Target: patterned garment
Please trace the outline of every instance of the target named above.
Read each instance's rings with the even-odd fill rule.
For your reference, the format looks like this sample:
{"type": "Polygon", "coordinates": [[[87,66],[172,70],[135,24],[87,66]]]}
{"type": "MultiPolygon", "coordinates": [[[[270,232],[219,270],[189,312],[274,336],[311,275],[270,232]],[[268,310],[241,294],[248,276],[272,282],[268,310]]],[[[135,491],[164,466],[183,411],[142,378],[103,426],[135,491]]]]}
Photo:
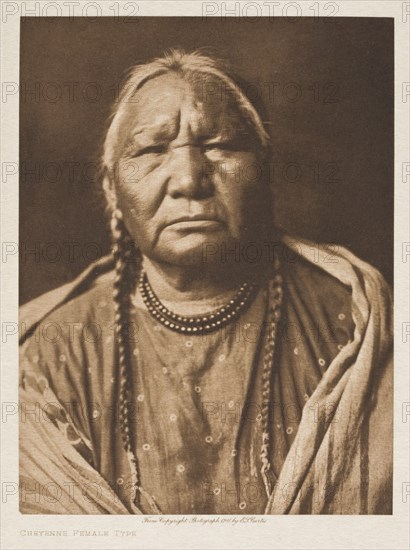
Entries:
{"type": "MultiPolygon", "coordinates": [[[[148,312],[138,295],[133,308],[129,338],[132,351],[132,437],[135,442],[141,485],[155,500],[161,512],[168,514],[261,514],[266,509],[267,497],[260,471],[262,390],[261,381],[266,315],[266,290],[262,288],[251,305],[236,323],[207,336],[190,336],[178,334],[160,325],[148,312]]],[[[114,315],[112,297],[112,281],[105,279],[49,314],[41,323],[24,348],[22,363],[22,386],[39,390],[50,404],[45,413],[84,458],[97,470],[115,491],[124,505],[130,510],[133,485],[126,455],[122,448],[118,409],[118,366],[114,332],[114,315]]],[[[284,296],[275,355],[269,413],[271,441],[270,458],[275,483],[297,432],[303,408],[332,360],[353,337],[354,325],[351,315],[351,292],[340,281],[303,260],[283,264],[284,296]]],[[[138,507],[145,513],[153,513],[148,500],[142,497],[138,507]]],[[[313,402],[307,412],[313,416],[318,413],[313,402]]]]}

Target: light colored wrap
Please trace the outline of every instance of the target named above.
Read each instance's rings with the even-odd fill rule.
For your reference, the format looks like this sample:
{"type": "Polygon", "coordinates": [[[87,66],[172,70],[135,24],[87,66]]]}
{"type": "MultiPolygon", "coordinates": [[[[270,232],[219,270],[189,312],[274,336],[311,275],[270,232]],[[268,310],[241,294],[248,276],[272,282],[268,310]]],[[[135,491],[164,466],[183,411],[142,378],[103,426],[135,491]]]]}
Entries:
{"type": "MultiPolygon", "coordinates": [[[[393,376],[392,359],[393,328],[392,323],[392,300],[390,290],[378,271],[342,247],[338,247],[338,252],[323,245],[322,249],[333,261],[315,264],[352,289],[352,315],[356,326],[353,341],[342,349],[330,365],[316,389],[305,405],[297,435],[286,459],[277,484],[266,511],[270,514],[301,513],[326,514],[359,514],[392,513],[393,376]]],[[[285,237],[284,244],[310,261],[314,244],[307,241],[285,237]]]]}
{"type": "MultiPolygon", "coordinates": [[[[39,391],[20,389],[20,404],[28,411],[39,411],[36,415],[22,412],[20,426],[20,512],[28,514],[129,514],[128,510],[120,501],[112,489],[101,476],[68,441],[61,432],[42,412],[50,405],[39,391]]],[[[138,514],[136,507],[133,513],[138,514]]]]}

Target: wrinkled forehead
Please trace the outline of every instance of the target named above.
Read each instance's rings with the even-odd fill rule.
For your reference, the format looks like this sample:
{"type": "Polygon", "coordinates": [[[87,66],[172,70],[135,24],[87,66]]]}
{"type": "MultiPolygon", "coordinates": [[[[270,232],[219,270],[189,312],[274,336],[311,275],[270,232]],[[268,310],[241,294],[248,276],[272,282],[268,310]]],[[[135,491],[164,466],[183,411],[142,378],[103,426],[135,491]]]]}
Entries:
{"type": "Polygon", "coordinates": [[[119,158],[130,137],[135,134],[146,134],[153,138],[158,137],[159,139],[173,136],[181,123],[181,116],[188,117],[190,128],[197,138],[209,138],[222,134],[225,138],[241,134],[255,135],[255,131],[248,122],[240,106],[239,93],[216,76],[198,73],[188,73],[183,75],[168,73],[153,78],[145,83],[137,92],[133,93],[132,84],[128,84],[125,96],[118,110],[110,130],[110,142],[115,158],[119,158]]]}

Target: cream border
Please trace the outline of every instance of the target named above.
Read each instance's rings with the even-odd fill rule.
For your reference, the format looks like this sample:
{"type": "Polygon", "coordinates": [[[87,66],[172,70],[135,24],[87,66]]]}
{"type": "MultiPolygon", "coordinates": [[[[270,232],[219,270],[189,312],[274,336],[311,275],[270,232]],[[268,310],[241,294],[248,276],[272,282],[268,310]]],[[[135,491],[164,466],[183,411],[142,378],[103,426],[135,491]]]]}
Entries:
{"type": "MultiPolygon", "coordinates": [[[[409,445],[409,417],[404,417],[409,403],[409,344],[405,342],[405,331],[410,319],[409,308],[409,257],[405,256],[406,243],[410,243],[409,224],[409,175],[405,176],[405,163],[409,163],[409,111],[410,97],[403,98],[402,85],[409,80],[409,40],[410,2],[368,0],[338,0],[338,17],[391,17],[395,19],[395,314],[395,433],[394,516],[267,516],[264,524],[240,523],[219,523],[206,526],[187,523],[172,525],[144,523],[144,518],[132,516],[22,516],[18,510],[18,495],[9,495],[6,502],[7,483],[18,483],[18,414],[9,414],[17,398],[17,334],[4,339],[7,323],[18,323],[18,255],[4,257],[6,243],[18,242],[18,174],[4,179],[5,162],[18,162],[18,126],[19,108],[18,93],[2,101],[2,187],[1,202],[2,278],[1,282],[2,360],[1,385],[2,409],[2,537],[5,550],[19,548],[179,548],[273,548],[277,549],[324,548],[403,549],[408,547],[408,525],[410,500],[409,445]],[[111,537],[30,537],[22,535],[23,530],[65,530],[70,534],[74,530],[110,531],[111,537]],[[135,531],[137,536],[115,537],[114,530],[135,531]]],[[[2,29],[2,82],[19,82],[19,34],[20,16],[25,8],[41,11],[48,2],[3,1],[1,5],[2,29]],[[6,10],[17,12],[7,16],[6,10]]],[[[138,4],[138,16],[202,16],[204,2],[185,0],[141,0],[130,4],[138,4]]],[[[111,0],[92,2],[99,5],[104,16],[113,16],[111,0]]],[[[304,16],[311,16],[313,1],[297,0],[304,16]]],[[[223,2],[207,2],[217,7],[219,16],[223,2]]],[[[275,9],[280,11],[287,2],[278,1],[275,9]]],[[[78,10],[88,2],[77,0],[78,10]]],[[[242,7],[256,2],[237,2],[242,7]]],[[[326,2],[319,3],[321,11],[326,2]]],[[[263,13],[269,14],[266,4],[263,13]]],[[[205,516],[210,520],[217,516],[205,516]]],[[[230,7],[236,2],[226,3],[230,7]]]]}

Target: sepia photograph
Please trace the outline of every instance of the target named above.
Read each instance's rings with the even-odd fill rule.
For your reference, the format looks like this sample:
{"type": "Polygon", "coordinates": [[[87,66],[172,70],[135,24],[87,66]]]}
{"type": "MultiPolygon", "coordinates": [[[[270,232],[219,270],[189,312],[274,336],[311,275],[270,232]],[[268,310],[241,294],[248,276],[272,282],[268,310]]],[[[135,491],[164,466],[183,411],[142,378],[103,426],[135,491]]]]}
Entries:
{"type": "Polygon", "coordinates": [[[260,18],[178,17],[26,17],[20,24],[19,143],[19,410],[19,509],[21,514],[107,515],[391,515],[393,511],[393,331],[394,169],[394,19],[386,17],[290,17],[260,18]]]}

